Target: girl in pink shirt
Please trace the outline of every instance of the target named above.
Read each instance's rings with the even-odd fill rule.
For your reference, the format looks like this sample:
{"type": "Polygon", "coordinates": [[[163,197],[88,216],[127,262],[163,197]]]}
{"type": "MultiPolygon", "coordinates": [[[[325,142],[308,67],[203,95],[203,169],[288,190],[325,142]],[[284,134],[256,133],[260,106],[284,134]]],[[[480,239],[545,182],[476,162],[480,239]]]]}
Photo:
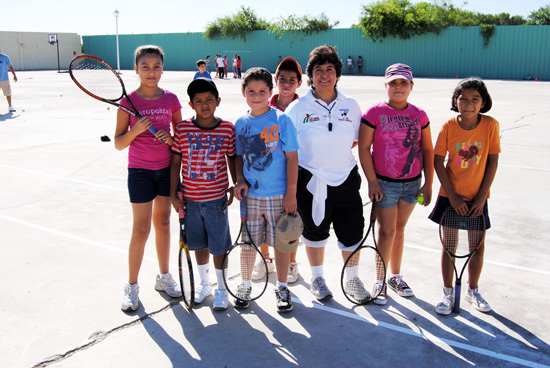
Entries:
{"type": "MultiPolygon", "coordinates": [[[[170,196],[170,171],[171,153],[170,148],[173,142],[170,129],[174,130],[176,124],[182,120],[181,106],[176,96],[158,86],[163,70],[163,51],[156,45],[139,46],[135,53],[135,69],[140,79],[140,86],[129,97],[142,117],[138,119],[119,109],[117,113],[117,121],[114,146],[120,150],[129,147],[128,171],[128,186],[133,215],[133,226],[129,249],[129,279],[125,286],[121,309],[125,311],[135,311],[139,305],[139,287],[137,282],[144,252],[144,248],[150,232],[152,221],[155,232],[155,239],[160,272],[156,279],[155,290],[165,292],[172,297],[181,297],[181,291],[169,272],[170,224],[171,205],[170,196]],[[148,129],[153,125],[158,131],[154,136],[148,129]]],[[[124,97],[120,104],[130,106],[124,97]]]]}

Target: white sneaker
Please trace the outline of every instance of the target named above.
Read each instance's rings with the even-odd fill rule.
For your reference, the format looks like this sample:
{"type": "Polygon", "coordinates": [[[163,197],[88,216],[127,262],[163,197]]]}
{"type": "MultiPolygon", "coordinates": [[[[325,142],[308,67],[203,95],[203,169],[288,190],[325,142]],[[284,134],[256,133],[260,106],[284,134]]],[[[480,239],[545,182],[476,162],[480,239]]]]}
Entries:
{"type": "Polygon", "coordinates": [[[124,288],[124,293],[121,305],[121,309],[124,311],[134,311],[138,308],[139,304],[139,288],[138,284],[131,285],[127,283],[124,288]]]}
{"type": "MultiPolygon", "coordinates": [[[[265,270],[263,266],[263,262],[260,260],[255,264],[252,275],[252,280],[260,280],[266,277],[265,270]]],[[[275,267],[272,259],[266,259],[267,269],[267,273],[271,273],[275,271],[275,267]]]]}
{"type": "Polygon", "coordinates": [[[156,280],[155,286],[155,290],[159,291],[163,291],[171,297],[173,298],[177,298],[182,296],[181,289],[177,283],[175,282],[170,273],[167,273],[162,275],[157,275],[156,280]]]}
{"type": "Polygon", "coordinates": [[[468,285],[468,289],[467,292],[465,296],[465,299],[471,303],[476,310],[487,313],[491,311],[491,307],[490,306],[481,295],[478,290],[478,288],[474,289],[471,289],[468,285]]]}
{"type": "Polygon", "coordinates": [[[217,311],[227,310],[228,306],[228,299],[226,290],[224,289],[217,288],[215,291],[215,300],[213,305],[213,309],[217,311]]]}
{"type": "Polygon", "coordinates": [[[449,315],[451,312],[454,306],[454,289],[451,287],[448,288],[446,287],[443,288],[444,294],[443,300],[439,303],[437,305],[435,308],[436,313],[440,314],[441,315],[449,315]]]}
{"type": "Polygon", "coordinates": [[[13,106],[9,106],[9,112],[15,112],[16,110],[13,106]]]}
{"type": "Polygon", "coordinates": [[[205,298],[206,298],[212,294],[212,286],[209,282],[204,284],[202,283],[196,288],[195,292],[195,296],[194,298],[195,304],[199,304],[203,302],[205,298]]]}
{"type": "Polygon", "coordinates": [[[291,261],[289,268],[287,279],[287,283],[290,284],[297,282],[299,278],[298,265],[297,263],[292,263],[291,261]]]}
{"type": "Polygon", "coordinates": [[[377,281],[374,286],[372,294],[374,296],[378,294],[379,295],[375,298],[373,302],[378,305],[383,305],[387,304],[387,284],[382,282],[383,281],[377,281]]]}

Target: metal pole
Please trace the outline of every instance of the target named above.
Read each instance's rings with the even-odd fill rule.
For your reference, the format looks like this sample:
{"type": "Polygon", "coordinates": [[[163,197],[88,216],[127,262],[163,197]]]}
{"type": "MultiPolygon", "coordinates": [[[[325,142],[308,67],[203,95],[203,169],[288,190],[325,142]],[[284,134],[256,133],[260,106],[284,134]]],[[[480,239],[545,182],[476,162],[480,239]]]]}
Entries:
{"type": "Polygon", "coordinates": [[[57,46],[57,52],[58,68],[58,73],[60,73],[60,64],[59,49],[59,42],[58,38],[56,42],[57,46]]]}
{"type": "Polygon", "coordinates": [[[116,21],[116,43],[117,61],[117,71],[120,75],[120,66],[119,51],[119,47],[118,28],[118,21],[119,11],[115,9],[114,13],[116,21]]]}

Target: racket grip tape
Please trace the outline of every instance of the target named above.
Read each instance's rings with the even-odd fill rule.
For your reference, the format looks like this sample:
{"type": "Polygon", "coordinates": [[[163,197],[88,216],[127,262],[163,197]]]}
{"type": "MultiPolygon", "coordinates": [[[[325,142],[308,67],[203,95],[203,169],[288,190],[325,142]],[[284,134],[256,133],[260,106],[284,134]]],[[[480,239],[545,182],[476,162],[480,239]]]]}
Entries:
{"type": "MultiPolygon", "coordinates": [[[[184,218],[184,211],[183,207],[180,207],[178,210],[180,220],[184,218]]],[[[183,192],[179,190],[177,192],[177,196],[179,200],[179,201],[183,203],[183,192]]]]}
{"type": "Polygon", "coordinates": [[[242,190],[241,193],[241,198],[240,207],[241,221],[246,221],[247,216],[246,199],[246,195],[244,194],[244,190],[242,190]]]}
{"type": "Polygon", "coordinates": [[[461,286],[462,285],[458,284],[456,285],[455,286],[455,290],[454,301],[453,312],[458,313],[460,310],[460,304],[461,290],[461,286]]]}

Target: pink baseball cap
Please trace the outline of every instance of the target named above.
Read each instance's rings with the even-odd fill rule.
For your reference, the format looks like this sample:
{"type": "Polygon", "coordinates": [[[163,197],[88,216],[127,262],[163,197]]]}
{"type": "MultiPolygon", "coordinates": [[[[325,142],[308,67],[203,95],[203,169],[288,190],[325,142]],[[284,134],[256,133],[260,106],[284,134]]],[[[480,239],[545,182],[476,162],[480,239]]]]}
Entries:
{"type": "Polygon", "coordinates": [[[385,83],[389,82],[396,79],[405,79],[411,82],[413,81],[413,76],[412,69],[408,65],[401,63],[397,63],[390,66],[386,69],[385,76],[385,83]]]}

